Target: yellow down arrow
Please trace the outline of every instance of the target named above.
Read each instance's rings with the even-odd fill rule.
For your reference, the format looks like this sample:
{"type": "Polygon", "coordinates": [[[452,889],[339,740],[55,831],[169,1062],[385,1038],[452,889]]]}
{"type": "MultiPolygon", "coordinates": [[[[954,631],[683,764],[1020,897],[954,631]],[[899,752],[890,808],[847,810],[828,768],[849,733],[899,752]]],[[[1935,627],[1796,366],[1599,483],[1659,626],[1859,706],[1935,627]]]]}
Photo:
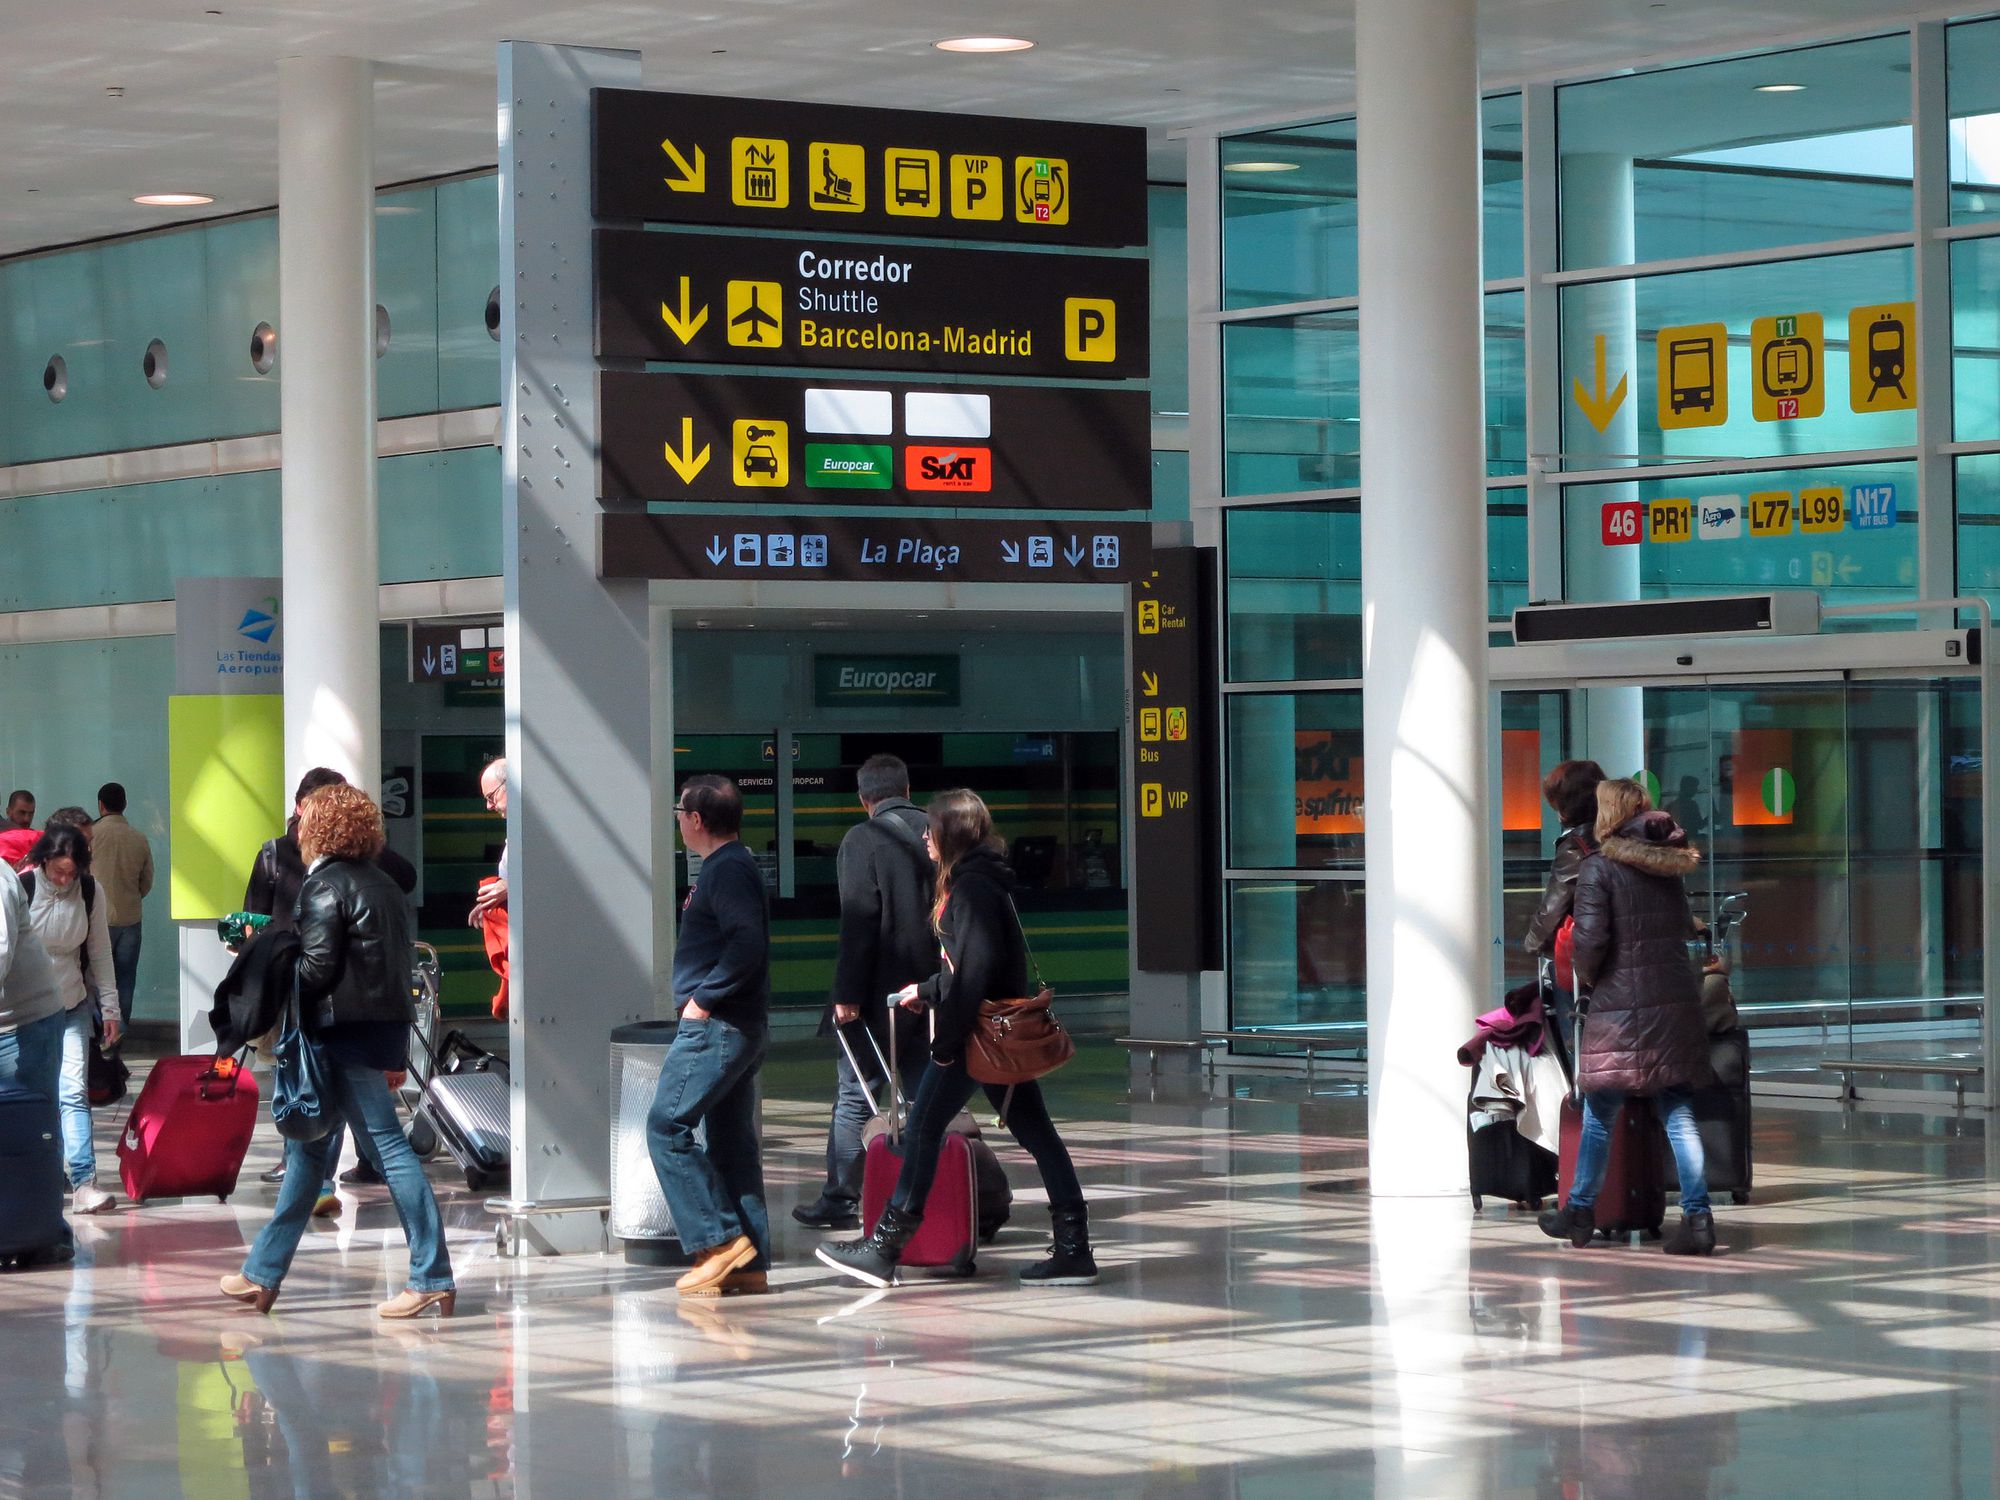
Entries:
{"type": "Polygon", "coordinates": [[[694,149],[694,158],[692,166],[670,140],[663,140],[661,146],[680,175],[678,179],[670,176],[663,180],[672,191],[700,194],[705,191],[705,158],[702,148],[697,145],[694,149]]]}
{"type": "Polygon", "coordinates": [[[1597,333],[1594,337],[1594,390],[1587,391],[1581,380],[1573,380],[1573,397],[1596,431],[1603,434],[1627,397],[1629,376],[1621,373],[1615,390],[1606,396],[1606,335],[1597,333]]]}
{"type": "Polygon", "coordinates": [[[1142,679],[1142,695],[1146,697],[1157,697],[1159,692],[1159,684],[1157,675],[1151,672],[1142,671],[1140,675],[1142,679]]]}
{"type": "Polygon", "coordinates": [[[661,315],[665,323],[684,346],[702,330],[708,320],[709,310],[705,302],[698,310],[690,312],[691,289],[689,276],[679,277],[680,304],[678,314],[664,301],[661,305],[661,315]]]}
{"type": "Polygon", "coordinates": [[[694,450],[693,419],[684,416],[681,420],[681,442],[679,452],[671,442],[663,445],[665,459],[684,484],[691,485],[708,464],[711,456],[711,445],[704,444],[697,454],[694,450]]]}

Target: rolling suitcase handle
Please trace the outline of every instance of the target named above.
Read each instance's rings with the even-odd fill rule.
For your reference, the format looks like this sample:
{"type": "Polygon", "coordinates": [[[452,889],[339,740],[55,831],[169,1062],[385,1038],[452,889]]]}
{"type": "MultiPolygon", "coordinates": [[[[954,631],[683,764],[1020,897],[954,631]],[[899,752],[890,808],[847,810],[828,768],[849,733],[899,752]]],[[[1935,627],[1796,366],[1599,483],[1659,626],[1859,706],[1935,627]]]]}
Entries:
{"type": "MultiPolygon", "coordinates": [[[[872,1115],[881,1116],[883,1111],[860,1066],[843,1026],[835,1024],[833,1032],[863,1093],[872,1115]]],[[[886,1074],[893,1076],[893,1069],[888,1059],[884,1058],[881,1047],[871,1028],[867,1027],[865,1022],[859,1022],[867,1033],[878,1063],[886,1074]]]]}

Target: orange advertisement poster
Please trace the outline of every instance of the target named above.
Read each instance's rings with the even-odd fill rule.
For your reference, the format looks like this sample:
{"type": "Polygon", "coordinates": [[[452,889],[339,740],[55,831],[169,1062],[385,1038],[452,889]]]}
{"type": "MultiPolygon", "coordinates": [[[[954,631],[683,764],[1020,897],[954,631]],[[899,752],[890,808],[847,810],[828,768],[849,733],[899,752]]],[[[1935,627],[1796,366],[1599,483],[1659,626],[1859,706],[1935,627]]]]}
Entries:
{"type": "Polygon", "coordinates": [[[1732,820],[1737,827],[1790,826],[1793,822],[1797,799],[1793,736],[1790,730],[1738,730],[1734,737],[1732,820]]]}
{"type": "MultiPolygon", "coordinates": [[[[1360,834],[1364,830],[1362,758],[1339,746],[1335,734],[1325,731],[1295,732],[1295,829],[1298,837],[1360,834]]],[[[1339,737],[1352,741],[1352,734],[1339,737]]]]}
{"type": "Polygon", "coordinates": [[[1537,730],[1502,730],[1502,829],[1506,832],[1539,832],[1542,825],[1541,770],[1541,732],[1537,730]]]}

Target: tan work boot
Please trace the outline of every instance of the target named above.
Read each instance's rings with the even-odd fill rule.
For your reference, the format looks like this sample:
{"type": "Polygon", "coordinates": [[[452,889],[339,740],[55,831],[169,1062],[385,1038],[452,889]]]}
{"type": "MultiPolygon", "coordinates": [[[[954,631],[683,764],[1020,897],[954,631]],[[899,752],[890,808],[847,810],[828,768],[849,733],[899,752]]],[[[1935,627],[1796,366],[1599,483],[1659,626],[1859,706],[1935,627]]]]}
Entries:
{"type": "Polygon", "coordinates": [[[683,1296],[713,1296],[721,1293],[725,1281],[756,1257],[756,1247],[747,1235],[738,1235],[732,1240],[698,1253],[693,1267],[676,1282],[677,1289],[683,1296]]]}

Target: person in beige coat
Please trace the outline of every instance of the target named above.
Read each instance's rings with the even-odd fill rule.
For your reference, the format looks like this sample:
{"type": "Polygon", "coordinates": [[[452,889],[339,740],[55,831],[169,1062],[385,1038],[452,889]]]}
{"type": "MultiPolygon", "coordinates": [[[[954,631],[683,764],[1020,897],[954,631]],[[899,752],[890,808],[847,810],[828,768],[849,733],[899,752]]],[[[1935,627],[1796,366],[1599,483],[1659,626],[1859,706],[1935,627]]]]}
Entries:
{"type": "Polygon", "coordinates": [[[107,782],[98,791],[99,816],[92,833],[93,870],[98,886],[105,892],[112,961],[122,1023],[128,1030],[133,1012],[141,938],[142,902],[154,885],[154,865],[149,840],[126,820],[127,794],[121,783],[107,782]]]}

